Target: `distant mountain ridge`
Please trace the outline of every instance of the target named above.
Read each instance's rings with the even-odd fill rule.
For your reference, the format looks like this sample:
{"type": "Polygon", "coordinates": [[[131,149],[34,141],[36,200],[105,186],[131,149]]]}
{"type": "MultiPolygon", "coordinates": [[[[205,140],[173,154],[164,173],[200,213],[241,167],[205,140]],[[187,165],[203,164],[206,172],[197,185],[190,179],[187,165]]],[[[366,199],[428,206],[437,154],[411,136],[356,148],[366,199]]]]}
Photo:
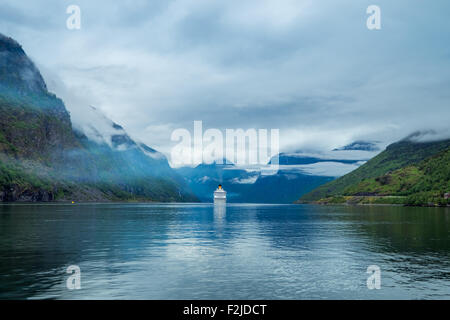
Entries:
{"type": "Polygon", "coordinates": [[[213,191],[217,188],[218,184],[222,184],[227,193],[227,202],[242,202],[242,194],[246,193],[250,186],[248,183],[240,183],[238,182],[247,179],[257,178],[258,173],[247,172],[246,170],[236,168],[235,165],[228,161],[221,164],[215,162],[211,164],[201,164],[195,167],[182,167],[175,170],[183,177],[190,188],[199,199],[204,202],[213,202],[213,191]]]}
{"type": "MultiPolygon", "coordinates": [[[[312,156],[300,155],[294,155],[286,153],[280,153],[278,156],[278,163],[281,165],[301,165],[312,164],[320,162],[337,162],[341,163],[350,164],[356,163],[361,160],[349,159],[341,159],[325,158],[321,158],[312,156]]],[[[273,163],[272,158],[269,162],[269,165],[273,163]]]]}
{"type": "MultiPolygon", "coordinates": [[[[188,167],[176,169],[185,178],[187,183],[200,200],[206,202],[212,202],[212,192],[220,182],[227,192],[228,202],[271,203],[291,203],[298,199],[299,196],[311,191],[315,188],[336,178],[335,173],[310,173],[307,169],[316,165],[332,164],[346,166],[353,168],[357,166],[360,160],[335,159],[331,158],[328,159],[298,154],[281,153],[278,155],[279,171],[273,174],[263,174],[259,171],[255,170],[248,170],[241,168],[229,163],[225,165],[217,164],[202,164],[192,168],[188,167]]],[[[272,158],[268,164],[274,163],[272,158]]]]}
{"type": "Polygon", "coordinates": [[[92,122],[88,126],[92,131],[81,128],[73,128],[70,116],[65,107],[63,101],[48,91],[44,80],[39,71],[17,42],[0,34],[0,111],[3,115],[0,119],[0,201],[37,201],[70,200],[90,201],[109,200],[176,201],[198,201],[182,178],[170,168],[166,158],[162,154],[142,143],[132,140],[121,126],[106,118],[93,108],[92,111],[97,113],[97,119],[102,118],[102,122],[92,122]],[[97,139],[92,140],[93,132],[97,135],[97,139]],[[97,126],[105,126],[100,130],[97,126]],[[111,136],[104,133],[110,132],[111,136]]]}
{"type": "Polygon", "coordinates": [[[363,141],[359,140],[351,143],[343,147],[334,149],[334,151],[351,150],[371,151],[375,151],[379,150],[379,148],[376,144],[376,143],[368,141],[363,141]]]}

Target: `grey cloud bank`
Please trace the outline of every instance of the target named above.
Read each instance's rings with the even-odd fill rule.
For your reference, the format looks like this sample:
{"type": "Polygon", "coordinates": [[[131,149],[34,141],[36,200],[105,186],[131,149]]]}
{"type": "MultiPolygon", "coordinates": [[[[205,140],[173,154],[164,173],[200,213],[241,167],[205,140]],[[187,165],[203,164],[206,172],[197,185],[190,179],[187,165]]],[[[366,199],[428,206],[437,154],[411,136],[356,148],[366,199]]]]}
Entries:
{"type": "Polygon", "coordinates": [[[366,27],[366,9],[372,1],[301,1],[208,1],[204,0],[111,2],[107,1],[76,1],[81,9],[82,30],[67,30],[65,22],[68,16],[65,11],[72,1],[35,1],[27,3],[5,0],[0,5],[0,32],[17,39],[43,72],[50,89],[63,98],[75,122],[83,122],[88,114],[82,111],[90,105],[94,105],[114,121],[121,124],[134,137],[168,154],[175,143],[170,141],[171,131],[179,127],[193,130],[193,120],[202,120],[206,127],[224,128],[279,128],[281,151],[312,150],[331,150],[356,140],[396,141],[414,131],[434,129],[439,136],[448,136],[448,123],[450,119],[450,46],[447,39],[450,33],[450,21],[446,18],[450,8],[449,1],[376,1],[382,11],[382,30],[370,32],[366,27]]]}

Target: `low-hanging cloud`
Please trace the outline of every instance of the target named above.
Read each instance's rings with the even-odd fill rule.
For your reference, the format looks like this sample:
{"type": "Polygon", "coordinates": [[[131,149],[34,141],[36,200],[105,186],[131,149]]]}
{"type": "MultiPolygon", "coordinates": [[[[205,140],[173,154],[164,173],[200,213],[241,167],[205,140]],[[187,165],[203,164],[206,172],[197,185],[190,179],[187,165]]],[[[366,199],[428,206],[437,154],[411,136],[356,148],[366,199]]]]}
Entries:
{"type": "Polygon", "coordinates": [[[170,141],[171,131],[177,128],[192,129],[194,120],[202,120],[206,127],[220,128],[279,128],[281,151],[315,150],[330,150],[358,139],[393,142],[417,130],[446,131],[450,117],[450,46],[444,36],[450,32],[450,23],[446,14],[450,9],[449,1],[435,1],[431,4],[419,1],[378,1],[382,14],[382,30],[370,31],[366,28],[366,9],[370,1],[292,0],[208,1],[204,0],[109,2],[79,0],[83,22],[80,30],[67,30],[65,10],[71,1],[35,1],[26,5],[10,0],[4,0],[0,6],[0,27],[2,32],[17,39],[42,70],[47,80],[54,73],[68,90],[49,83],[49,88],[62,97],[79,122],[83,122],[82,106],[95,105],[114,121],[122,125],[130,135],[167,154],[174,143],[170,141]]]}

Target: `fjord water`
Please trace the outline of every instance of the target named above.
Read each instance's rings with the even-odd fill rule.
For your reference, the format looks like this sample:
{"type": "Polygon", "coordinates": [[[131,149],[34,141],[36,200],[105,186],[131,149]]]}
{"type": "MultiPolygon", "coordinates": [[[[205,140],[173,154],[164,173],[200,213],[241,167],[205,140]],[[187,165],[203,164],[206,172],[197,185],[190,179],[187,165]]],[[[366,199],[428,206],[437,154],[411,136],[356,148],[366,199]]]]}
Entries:
{"type": "Polygon", "coordinates": [[[228,204],[226,208],[203,204],[6,204],[0,206],[0,298],[116,299],[423,299],[450,299],[450,210],[443,208],[414,208],[379,206],[356,207],[342,206],[228,204]],[[81,270],[81,290],[68,290],[65,283],[70,275],[65,272],[70,265],[78,265],[81,270]],[[381,289],[368,290],[366,282],[369,276],[366,272],[369,265],[378,265],[381,270],[381,289]]]}

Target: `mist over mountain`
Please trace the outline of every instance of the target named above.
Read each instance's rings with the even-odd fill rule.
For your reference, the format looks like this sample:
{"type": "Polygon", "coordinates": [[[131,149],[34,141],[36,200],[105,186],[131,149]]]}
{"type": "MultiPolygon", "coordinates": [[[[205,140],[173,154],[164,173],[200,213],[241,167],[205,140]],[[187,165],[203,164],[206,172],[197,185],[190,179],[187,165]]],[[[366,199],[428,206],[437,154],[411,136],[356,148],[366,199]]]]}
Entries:
{"type": "Polygon", "coordinates": [[[376,143],[368,141],[356,141],[343,147],[334,149],[334,151],[348,150],[352,150],[371,151],[377,151],[380,149],[379,148],[376,143]]]}
{"type": "Polygon", "coordinates": [[[2,80],[0,84],[2,87],[2,94],[13,93],[25,95],[40,94],[44,95],[48,94],[46,85],[43,78],[33,62],[29,59],[19,44],[13,39],[0,34],[0,76],[2,80]]]}
{"type": "Polygon", "coordinates": [[[94,108],[90,107],[89,121],[73,129],[71,120],[62,100],[49,92],[43,78],[33,62],[29,59],[20,45],[13,39],[0,35],[0,111],[3,115],[0,119],[0,201],[97,200],[195,201],[196,197],[192,194],[182,178],[171,169],[165,157],[154,149],[142,143],[134,141],[119,124],[113,122],[94,108]]]}
{"type": "MultiPolygon", "coordinates": [[[[447,136],[448,130],[422,130],[414,133],[380,153],[384,145],[378,141],[358,140],[341,147],[319,152],[309,151],[283,152],[278,155],[279,171],[268,174],[254,168],[239,167],[233,164],[201,164],[193,168],[171,168],[167,159],[162,153],[129,135],[122,125],[111,120],[98,108],[82,104],[73,106],[76,115],[72,119],[62,100],[47,90],[47,86],[40,72],[18,43],[13,39],[0,35],[0,143],[0,201],[103,200],[183,201],[212,201],[212,191],[221,183],[227,191],[229,202],[290,203],[300,198],[307,201],[339,196],[352,196],[365,193],[387,195],[388,191],[383,186],[388,184],[392,195],[404,195],[404,189],[391,186],[390,181],[399,181],[399,175],[410,177],[411,172],[415,173],[408,182],[415,181],[414,190],[422,196],[423,192],[434,192],[432,196],[445,191],[446,167],[447,153],[436,156],[448,147],[441,139],[447,136]],[[435,156],[439,158],[431,162],[430,157],[435,156]],[[437,171],[430,175],[430,167],[437,171]]],[[[422,199],[429,199],[431,195],[425,194],[422,199]]]]}
{"type": "Polygon", "coordinates": [[[331,152],[327,154],[305,154],[301,152],[295,153],[280,153],[277,157],[277,162],[272,158],[267,164],[279,163],[279,170],[268,174],[254,168],[250,169],[229,164],[225,165],[217,164],[202,164],[193,168],[187,167],[176,169],[185,178],[187,183],[200,200],[206,202],[212,202],[212,191],[221,183],[227,192],[227,198],[229,202],[270,203],[292,203],[302,195],[311,191],[315,188],[349,172],[359,167],[373,152],[354,152],[354,149],[341,152],[331,152]]]}

